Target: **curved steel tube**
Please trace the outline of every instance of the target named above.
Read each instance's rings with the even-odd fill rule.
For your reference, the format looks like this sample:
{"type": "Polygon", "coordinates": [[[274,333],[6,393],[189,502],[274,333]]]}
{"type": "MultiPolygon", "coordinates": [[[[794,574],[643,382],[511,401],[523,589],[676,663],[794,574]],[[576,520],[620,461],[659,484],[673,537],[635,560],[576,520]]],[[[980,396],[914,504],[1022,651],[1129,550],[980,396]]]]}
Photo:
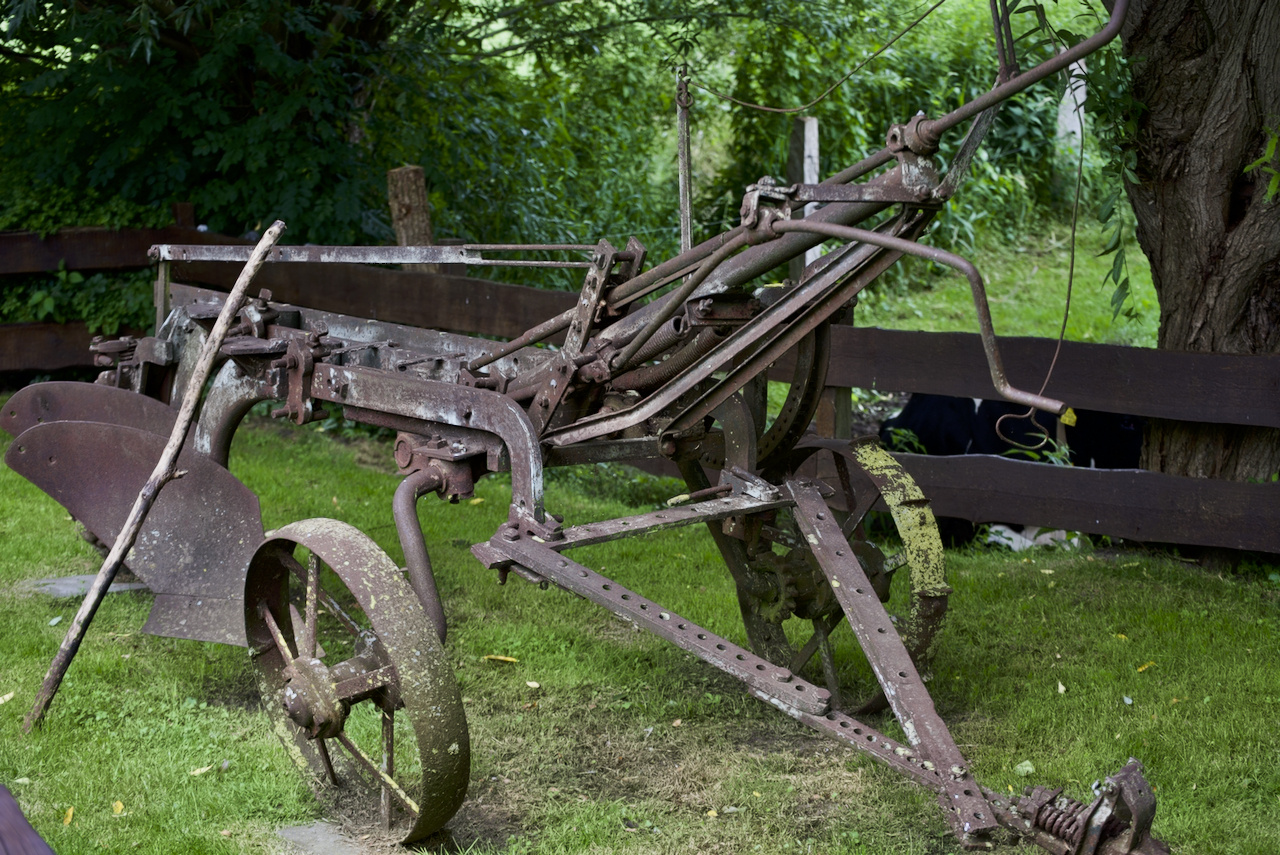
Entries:
{"type": "Polygon", "coordinates": [[[919,125],[918,132],[923,143],[930,148],[936,147],[942,133],[985,110],[1023,91],[1036,83],[1076,62],[1106,44],[1118,35],[1127,14],[1128,0],[1115,0],[1110,19],[1105,27],[1095,35],[1022,74],[1018,75],[949,113],[936,119],[922,121],[919,125]]]}
{"type": "Polygon", "coordinates": [[[889,235],[867,230],[806,219],[779,221],[772,226],[777,232],[807,232],[846,241],[858,241],[941,263],[958,270],[969,280],[979,321],[984,349],[996,390],[1005,399],[1059,415],[1067,409],[1064,402],[1014,388],[1007,380],[996,340],[982,277],[972,263],[950,252],[889,235]]]}
{"type": "Polygon", "coordinates": [[[435,469],[425,468],[412,473],[405,477],[395,492],[393,500],[393,516],[405,560],[408,580],[424,610],[433,624],[441,643],[445,643],[447,630],[445,618],[416,509],[418,497],[436,490],[442,485],[442,478],[435,469]]]}

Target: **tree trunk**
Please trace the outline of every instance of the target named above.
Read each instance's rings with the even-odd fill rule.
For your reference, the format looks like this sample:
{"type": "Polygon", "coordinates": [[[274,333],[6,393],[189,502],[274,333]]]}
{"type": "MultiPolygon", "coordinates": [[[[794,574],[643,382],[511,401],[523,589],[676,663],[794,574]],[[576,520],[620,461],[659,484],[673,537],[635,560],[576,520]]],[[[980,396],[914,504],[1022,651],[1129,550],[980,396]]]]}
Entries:
{"type": "MultiPolygon", "coordinates": [[[[1123,49],[1132,62],[1132,94],[1146,109],[1138,119],[1136,141],[1138,183],[1126,187],[1137,221],[1137,239],[1149,260],[1161,311],[1158,345],[1161,349],[1246,354],[1276,352],[1280,347],[1280,200],[1265,201],[1266,175],[1242,171],[1262,154],[1268,131],[1280,118],[1280,4],[1272,0],[1133,0],[1122,35],[1123,49]]],[[[1280,430],[1158,421],[1148,427],[1143,467],[1174,474],[1240,480],[1263,479],[1280,469],[1280,430]]]]}
{"type": "MultiPolygon", "coordinates": [[[[388,197],[394,229],[400,246],[434,246],[430,212],[430,206],[426,190],[424,169],[420,166],[410,165],[388,171],[388,197]]],[[[406,264],[404,269],[422,272],[439,272],[435,264],[406,264]]]]}

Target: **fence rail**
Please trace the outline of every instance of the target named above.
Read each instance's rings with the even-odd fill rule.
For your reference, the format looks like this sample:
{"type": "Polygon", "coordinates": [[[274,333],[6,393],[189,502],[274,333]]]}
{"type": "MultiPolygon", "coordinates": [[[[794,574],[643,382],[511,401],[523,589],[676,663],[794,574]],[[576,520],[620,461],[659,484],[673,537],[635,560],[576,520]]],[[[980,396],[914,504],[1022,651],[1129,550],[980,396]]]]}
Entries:
{"type": "MultiPolygon", "coordinates": [[[[1186,478],[1135,470],[1098,470],[1052,466],[987,456],[937,457],[895,454],[930,498],[936,513],[977,522],[1002,522],[1063,528],[1141,540],[1280,552],[1280,486],[1186,478]]],[[[1177,420],[1280,428],[1280,357],[1184,353],[1066,342],[1047,392],[1077,408],[1177,420]]],[[[277,299],[332,312],[465,333],[510,338],[576,304],[574,293],[541,290],[446,273],[408,272],[350,264],[295,264],[265,266],[256,281],[277,299]]],[[[991,397],[992,385],[979,338],[974,334],[909,332],[837,326],[834,330],[828,385],[973,397],[991,397]]],[[[229,243],[224,236],[173,228],[124,232],[73,230],[42,241],[29,233],[0,233],[0,274],[56,269],[61,261],[70,269],[116,269],[144,267],[147,248],[156,243],[229,243]]],[[[91,364],[84,325],[25,324],[0,326],[0,370],[43,370],[91,364]]],[[[1056,343],[1047,339],[1009,338],[1000,340],[1010,381],[1025,388],[1039,388],[1056,343]]],[[[229,290],[238,272],[237,264],[174,263],[173,280],[229,290]]],[[[786,358],[774,367],[776,375],[785,377],[786,358]]]]}

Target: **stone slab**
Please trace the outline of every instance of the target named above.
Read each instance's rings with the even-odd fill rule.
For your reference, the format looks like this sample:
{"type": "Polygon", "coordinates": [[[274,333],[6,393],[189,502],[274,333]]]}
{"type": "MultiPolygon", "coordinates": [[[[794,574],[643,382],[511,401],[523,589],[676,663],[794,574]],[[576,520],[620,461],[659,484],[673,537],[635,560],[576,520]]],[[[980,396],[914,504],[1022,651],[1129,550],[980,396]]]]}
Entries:
{"type": "Polygon", "coordinates": [[[279,836],[292,844],[303,855],[365,855],[365,850],[341,834],[335,826],[321,820],[307,825],[287,827],[278,831],[279,836]]]}
{"type": "MultiPolygon", "coordinates": [[[[88,592],[96,575],[75,575],[48,579],[32,580],[22,586],[35,592],[58,598],[83,598],[88,592]]],[[[122,582],[116,581],[108,590],[107,594],[138,590],[148,590],[146,584],[139,582],[122,582]]]]}

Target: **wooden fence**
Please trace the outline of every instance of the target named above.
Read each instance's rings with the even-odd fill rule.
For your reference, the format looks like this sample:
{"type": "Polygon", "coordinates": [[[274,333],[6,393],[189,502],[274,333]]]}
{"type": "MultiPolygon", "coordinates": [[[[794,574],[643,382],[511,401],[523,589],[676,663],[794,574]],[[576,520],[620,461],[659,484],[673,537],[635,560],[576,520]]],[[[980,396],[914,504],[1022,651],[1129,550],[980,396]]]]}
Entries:
{"type": "MultiPolygon", "coordinates": [[[[1280,485],[1193,479],[1135,470],[1101,470],[1054,466],[989,456],[937,457],[895,454],[920,484],[938,514],[971,520],[1048,526],[1148,541],[1280,552],[1280,485]]],[[[1183,353],[1066,342],[1047,393],[1079,408],[1174,420],[1280,428],[1280,357],[1183,353]]],[[[510,338],[575,304],[576,294],[535,289],[445,273],[403,272],[359,265],[266,265],[257,282],[280,300],[339,313],[460,332],[510,338]]],[[[904,332],[840,326],[833,331],[833,352],[828,381],[833,386],[991,398],[991,380],[976,334],[904,332]]],[[[27,233],[0,233],[0,274],[55,269],[61,260],[71,269],[139,268],[151,243],[225,242],[224,236],[175,228],[124,232],[78,230],[42,241],[27,233]]],[[[0,370],[48,369],[89,364],[84,326],[0,325],[0,370]]],[[[1053,340],[1009,337],[1000,341],[1010,380],[1017,386],[1037,389],[1052,356],[1053,340]]],[[[228,289],[238,272],[234,265],[176,264],[173,280],[228,289]]]]}

